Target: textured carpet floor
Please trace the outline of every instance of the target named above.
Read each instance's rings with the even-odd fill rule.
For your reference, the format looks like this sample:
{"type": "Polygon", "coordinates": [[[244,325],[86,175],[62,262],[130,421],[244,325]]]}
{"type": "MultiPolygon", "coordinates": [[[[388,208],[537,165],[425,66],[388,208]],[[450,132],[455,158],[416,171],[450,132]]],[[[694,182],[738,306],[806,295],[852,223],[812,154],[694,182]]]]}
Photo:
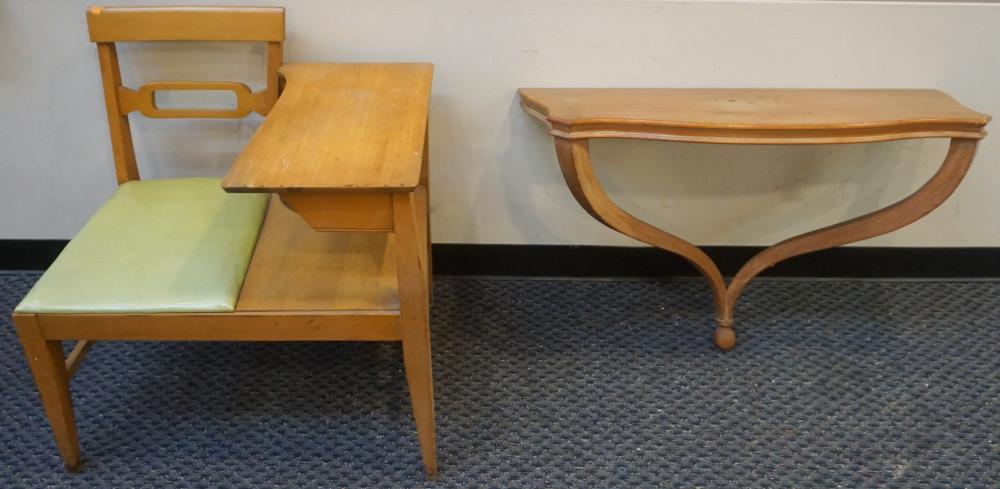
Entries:
{"type": "Polygon", "coordinates": [[[8,314],[38,275],[13,272],[0,275],[0,488],[275,487],[1000,487],[1000,282],[945,283],[756,281],[737,307],[738,347],[725,355],[711,346],[712,313],[707,286],[700,281],[574,281],[438,279],[432,323],[441,474],[436,484],[424,483],[398,347],[390,344],[326,343],[98,343],[72,383],[84,460],[80,474],[64,473],[8,314]]]}

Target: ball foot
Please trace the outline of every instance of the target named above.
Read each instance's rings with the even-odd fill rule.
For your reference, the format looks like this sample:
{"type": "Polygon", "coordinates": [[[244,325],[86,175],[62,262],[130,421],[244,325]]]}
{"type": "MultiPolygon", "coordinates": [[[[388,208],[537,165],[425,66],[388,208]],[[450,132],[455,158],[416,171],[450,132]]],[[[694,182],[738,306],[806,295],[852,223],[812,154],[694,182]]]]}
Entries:
{"type": "Polygon", "coordinates": [[[727,351],[731,350],[735,345],[736,341],[736,336],[732,327],[718,326],[713,336],[714,342],[715,344],[720,350],[727,351]]]}

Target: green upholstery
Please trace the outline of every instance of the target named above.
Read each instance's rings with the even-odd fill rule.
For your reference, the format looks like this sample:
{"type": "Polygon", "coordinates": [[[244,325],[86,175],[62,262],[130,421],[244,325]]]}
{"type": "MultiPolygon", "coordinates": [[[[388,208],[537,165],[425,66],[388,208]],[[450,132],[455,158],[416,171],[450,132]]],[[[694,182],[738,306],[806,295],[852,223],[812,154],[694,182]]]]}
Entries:
{"type": "Polygon", "coordinates": [[[19,313],[157,313],[180,312],[230,312],[234,309],[262,223],[268,200],[267,194],[227,194],[221,188],[219,178],[185,178],[127,182],[121,185],[111,199],[106,202],[68,245],[15,310],[19,313]]]}

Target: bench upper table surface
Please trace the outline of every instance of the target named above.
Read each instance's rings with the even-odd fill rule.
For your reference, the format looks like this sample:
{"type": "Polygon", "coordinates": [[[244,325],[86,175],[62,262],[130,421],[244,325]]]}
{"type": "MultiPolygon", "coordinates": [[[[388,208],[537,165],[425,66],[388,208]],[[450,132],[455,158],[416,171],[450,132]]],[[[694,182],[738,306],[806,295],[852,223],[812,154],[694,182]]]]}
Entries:
{"type": "Polygon", "coordinates": [[[413,189],[419,184],[424,145],[433,66],[425,63],[338,63],[334,64],[294,64],[281,67],[280,72],[285,78],[285,87],[279,99],[224,179],[222,185],[228,192],[345,191],[400,191],[413,189]]]}
{"type": "Polygon", "coordinates": [[[523,108],[551,126],[553,135],[565,138],[618,137],[713,143],[790,144],[848,143],[927,137],[983,138],[990,116],[966,108],[943,92],[923,89],[682,89],[660,88],[522,88],[520,92],[523,108]]]}

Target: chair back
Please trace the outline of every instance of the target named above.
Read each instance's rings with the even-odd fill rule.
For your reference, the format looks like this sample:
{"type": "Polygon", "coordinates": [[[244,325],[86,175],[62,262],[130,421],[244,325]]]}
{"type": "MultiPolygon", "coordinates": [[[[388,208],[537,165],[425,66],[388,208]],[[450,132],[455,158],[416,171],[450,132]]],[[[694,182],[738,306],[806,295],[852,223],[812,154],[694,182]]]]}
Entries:
{"type": "Polygon", "coordinates": [[[279,93],[278,69],[282,62],[282,46],[284,39],[284,9],[279,7],[89,7],[87,17],[90,38],[97,46],[118,184],[139,178],[128,116],[134,110],[149,118],[242,118],[253,112],[266,116],[276,101],[279,93]],[[266,87],[255,93],[244,83],[228,81],[154,81],[133,89],[123,86],[116,48],[117,42],[146,42],[151,41],[241,41],[266,43],[266,87]],[[155,93],[161,90],[232,91],[237,103],[235,109],[191,108],[175,109],[157,107],[155,93]]]}

